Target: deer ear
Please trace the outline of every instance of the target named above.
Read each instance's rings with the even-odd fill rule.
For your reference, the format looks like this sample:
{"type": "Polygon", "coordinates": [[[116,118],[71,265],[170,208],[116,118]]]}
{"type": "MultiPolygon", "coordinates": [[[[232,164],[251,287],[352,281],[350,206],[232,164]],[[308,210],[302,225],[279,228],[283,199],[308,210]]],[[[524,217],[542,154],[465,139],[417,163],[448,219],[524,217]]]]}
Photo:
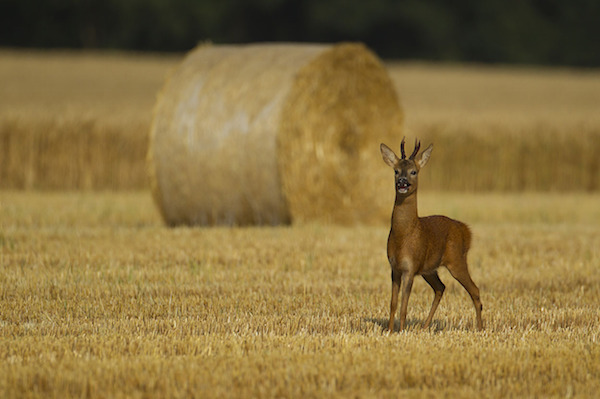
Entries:
{"type": "Polygon", "coordinates": [[[422,152],[417,160],[417,163],[419,167],[420,168],[424,167],[427,163],[431,155],[432,150],[433,148],[433,144],[431,144],[422,152]]]}
{"type": "Polygon", "coordinates": [[[382,156],[383,159],[386,164],[391,167],[394,168],[399,160],[399,159],[396,155],[389,147],[382,143],[380,145],[380,149],[382,156]]]}

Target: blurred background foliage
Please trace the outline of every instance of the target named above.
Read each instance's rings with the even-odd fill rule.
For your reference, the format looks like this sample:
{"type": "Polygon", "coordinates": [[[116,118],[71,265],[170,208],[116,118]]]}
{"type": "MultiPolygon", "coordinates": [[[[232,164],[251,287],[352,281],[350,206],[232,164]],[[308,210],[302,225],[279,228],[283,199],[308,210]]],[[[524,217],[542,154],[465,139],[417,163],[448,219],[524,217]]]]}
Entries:
{"type": "Polygon", "coordinates": [[[203,40],[217,43],[236,43],[262,41],[291,41],[330,42],[352,40],[362,41],[384,58],[441,61],[559,65],[597,67],[600,63],[600,0],[457,0],[450,2],[442,0],[119,0],[3,0],[0,4],[0,47],[114,49],[166,52],[185,52],[203,40]]]}

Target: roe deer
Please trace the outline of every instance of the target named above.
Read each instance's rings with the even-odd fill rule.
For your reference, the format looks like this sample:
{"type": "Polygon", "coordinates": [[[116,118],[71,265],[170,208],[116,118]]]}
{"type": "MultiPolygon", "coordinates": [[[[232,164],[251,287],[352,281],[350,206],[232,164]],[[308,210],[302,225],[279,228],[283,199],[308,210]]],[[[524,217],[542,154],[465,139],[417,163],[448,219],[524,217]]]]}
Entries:
{"type": "Polygon", "coordinates": [[[478,331],[483,329],[481,313],[482,309],[478,288],[472,280],[468,271],[467,260],[467,253],[470,247],[471,233],[467,225],[444,216],[417,217],[417,191],[419,170],[428,162],[433,148],[433,143],[419,155],[420,142],[416,141],[414,150],[408,159],[404,153],[404,137],[401,143],[401,159],[388,147],[382,143],[380,149],[384,162],[394,169],[396,194],[387,246],[387,253],[392,273],[392,291],[388,331],[393,332],[395,314],[397,309],[400,286],[402,285],[402,295],[400,313],[400,331],[405,328],[408,302],[415,276],[420,274],[432,288],[435,294],[428,317],[423,324],[423,328],[429,328],[446,286],[439,279],[436,269],[440,266],[445,266],[456,280],[467,290],[475,307],[478,331]]]}

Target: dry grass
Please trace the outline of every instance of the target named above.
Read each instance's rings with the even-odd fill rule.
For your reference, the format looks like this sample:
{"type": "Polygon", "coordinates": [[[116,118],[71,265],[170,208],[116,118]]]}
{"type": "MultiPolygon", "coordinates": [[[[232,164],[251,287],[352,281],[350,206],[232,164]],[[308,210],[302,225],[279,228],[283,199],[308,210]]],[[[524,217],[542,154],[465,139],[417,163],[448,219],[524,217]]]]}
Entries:
{"type": "MultiPolygon", "coordinates": [[[[600,72],[594,71],[492,67],[389,63],[389,71],[399,92],[405,111],[408,137],[417,136],[436,143],[432,161],[424,170],[423,188],[459,191],[533,191],[597,191],[600,187],[600,112],[600,72]]],[[[0,188],[144,188],[148,185],[144,155],[155,97],[168,70],[177,64],[179,58],[83,53],[31,53],[1,51],[0,56],[0,172],[0,188]]],[[[378,153],[378,143],[373,143],[373,152],[378,153]]],[[[400,143],[396,143],[387,143],[395,149],[400,143]]]]}
{"type": "Polygon", "coordinates": [[[440,275],[448,287],[430,332],[418,328],[426,315],[432,295],[428,286],[418,279],[410,302],[408,331],[391,335],[381,332],[388,316],[389,274],[385,256],[386,227],[345,228],[310,224],[291,228],[198,229],[162,227],[149,193],[47,193],[0,192],[0,397],[424,397],[595,397],[600,387],[599,273],[600,217],[597,195],[459,195],[421,192],[421,213],[442,212],[470,223],[476,235],[470,257],[471,273],[483,292],[485,332],[473,331],[473,308],[464,290],[445,272],[440,275]]]}
{"type": "MultiPolygon", "coordinates": [[[[385,255],[386,226],[347,228],[313,224],[282,228],[203,229],[163,227],[148,192],[0,192],[0,398],[159,397],[595,397],[600,389],[599,302],[600,197],[582,191],[598,189],[600,79],[597,72],[441,67],[405,64],[390,66],[405,106],[409,134],[436,140],[436,150],[422,177],[422,188],[452,188],[457,194],[426,190],[420,193],[421,214],[442,213],[468,222],[476,235],[470,255],[471,274],[483,293],[485,332],[473,331],[473,308],[465,291],[445,272],[440,275],[448,287],[430,331],[419,330],[432,298],[428,285],[418,279],[409,306],[409,330],[389,335],[381,332],[388,317],[389,273],[385,255]],[[494,189],[494,193],[474,195],[463,190],[494,189]]],[[[123,56],[22,53],[0,52],[0,188],[146,187],[144,157],[154,95],[175,59],[123,56]]],[[[385,211],[376,218],[390,218],[392,182],[380,188],[385,211]]]]}
{"type": "Polygon", "coordinates": [[[600,74],[594,70],[580,70],[416,64],[389,64],[390,73],[404,101],[407,135],[417,135],[436,144],[432,161],[425,172],[424,187],[447,190],[496,191],[597,191],[600,187],[600,112],[600,74]]]}
{"type": "Polygon", "coordinates": [[[152,109],[157,93],[169,69],[178,61],[178,57],[114,54],[8,51],[3,49],[0,53],[0,169],[0,188],[27,189],[123,189],[146,188],[148,184],[145,163],[152,109]]]}
{"type": "MultiPolygon", "coordinates": [[[[518,128],[541,124],[558,127],[597,126],[600,122],[600,115],[597,111],[600,104],[600,74],[598,70],[585,70],[550,68],[526,68],[522,67],[405,63],[389,63],[389,70],[404,101],[408,129],[417,129],[427,124],[445,123],[455,127],[495,125],[518,128]]],[[[479,134],[487,134],[483,129],[479,134]]]]}

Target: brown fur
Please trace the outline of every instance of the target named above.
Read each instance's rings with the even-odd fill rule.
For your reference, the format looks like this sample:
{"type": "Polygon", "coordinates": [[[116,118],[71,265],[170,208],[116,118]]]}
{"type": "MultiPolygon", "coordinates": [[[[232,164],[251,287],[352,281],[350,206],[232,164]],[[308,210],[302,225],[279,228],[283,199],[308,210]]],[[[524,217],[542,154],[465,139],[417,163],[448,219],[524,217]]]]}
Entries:
{"type": "Polygon", "coordinates": [[[436,215],[422,218],[418,216],[417,203],[418,173],[427,162],[432,150],[432,144],[417,157],[419,143],[416,143],[414,152],[407,160],[403,150],[402,158],[398,158],[393,151],[381,143],[381,150],[384,161],[395,170],[395,181],[396,195],[387,247],[387,252],[392,272],[392,295],[390,309],[389,331],[393,331],[395,314],[397,309],[399,291],[402,285],[402,297],[400,313],[400,331],[405,327],[408,302],[415,275],[421,275],[433,289],[435,294],[429,315],[423,325],[424,329],[429,327],[445,289],[436,271],[438,267],[443,266],[460,282],[470,295],[476,310],[477,327],[480,331],[483,327],[481,316],[482,307],[478,288],[472,280],[468,271],[467,254],[471,244],[471,232],[466,224],[443,216],[436,215]]]}

